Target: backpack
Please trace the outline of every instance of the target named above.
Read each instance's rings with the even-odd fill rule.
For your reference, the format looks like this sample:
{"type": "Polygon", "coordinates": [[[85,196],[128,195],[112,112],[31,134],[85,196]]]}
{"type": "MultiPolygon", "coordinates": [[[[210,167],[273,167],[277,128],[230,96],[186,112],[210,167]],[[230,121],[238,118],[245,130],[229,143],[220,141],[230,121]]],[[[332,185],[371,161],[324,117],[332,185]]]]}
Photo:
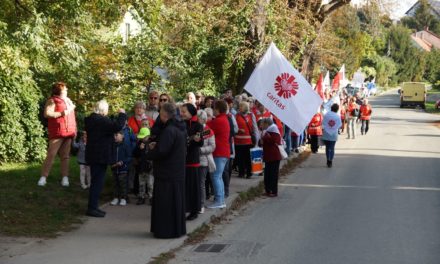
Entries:
{"type": "Polygon", "coordinates": [[[355,117],[359,116],[359,112],[360,113],[358,108],[356,108],[351,111],[351,116],[355,117]]]}

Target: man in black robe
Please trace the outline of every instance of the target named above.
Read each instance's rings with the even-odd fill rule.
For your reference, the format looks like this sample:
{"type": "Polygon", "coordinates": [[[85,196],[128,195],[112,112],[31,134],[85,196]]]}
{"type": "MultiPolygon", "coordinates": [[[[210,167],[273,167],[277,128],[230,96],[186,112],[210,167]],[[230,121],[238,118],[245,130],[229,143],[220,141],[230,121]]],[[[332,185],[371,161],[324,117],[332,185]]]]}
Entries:
{"type": "Polygon", "coordinates": [[[151,231],[156,238],[177,238],[186,234],[185,211],[185,171],[186,149],[187,138],[186,131],[186,127],[184,122],[176,118],[176,108],[174,104],[166,103],[161,107],[160,114],[160,119],[161,123],[156,138],[149,145],[149,151],[146,158],[153,160],[153,173],[155,178],[153,192],[153,196],[151,216],[151,231]]]}

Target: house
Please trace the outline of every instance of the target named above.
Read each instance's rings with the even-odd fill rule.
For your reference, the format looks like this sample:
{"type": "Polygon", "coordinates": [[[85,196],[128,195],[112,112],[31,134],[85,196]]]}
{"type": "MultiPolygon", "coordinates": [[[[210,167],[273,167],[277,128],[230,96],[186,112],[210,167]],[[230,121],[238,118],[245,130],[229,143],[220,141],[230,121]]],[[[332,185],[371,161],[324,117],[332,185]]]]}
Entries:
{"type": "Polygon", "coordinates": [[[118,32],[121,36],[124,44],[127,43],[131,36],[132,37],[138,35],[141,31],[141,25],[138,20],[143,21],[141,20],[140,20],[137,11],[133,8],[131,6],[125,14],[123,20],[120,24],[118,32]]]}
{"type": "MultiPolygon", "coordinates": [[[[429,3],[431,11],[431,14],[437,18],[440,19],[440,0],[427,0],[428,4],[429,3]]],[[[418,1],[404,14],[411,17],[414,17],[416,12],[420,5],[420,1],[418,1]]]]}
{"type": "Polygon", "coordinates": [[[440,36],[439,36],[432,32],[427,29],[411,34],[411,38],[416,47],[425,51],[429,52],[433,49],[440,49],[440,36]]]}

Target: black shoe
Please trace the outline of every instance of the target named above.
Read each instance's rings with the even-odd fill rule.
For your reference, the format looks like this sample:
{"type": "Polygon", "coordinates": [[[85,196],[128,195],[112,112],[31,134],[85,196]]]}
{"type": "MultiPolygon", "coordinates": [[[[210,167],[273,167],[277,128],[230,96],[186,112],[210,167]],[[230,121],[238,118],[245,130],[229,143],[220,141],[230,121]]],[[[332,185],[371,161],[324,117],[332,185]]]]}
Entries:
{"type": "Polygon", "coordinates": [[[98,209],[95,210],[97,211],[105,216],[106,214],[106,212],[98,208],[98,209]]]}
{"type": "Polygon", "coordinates": [[[196,219],[198,216],[198,214],[196,213],[191,213],[190,215],[186,217],[186,220],[189,221],[196,219]]]}
{"type": "Polygon", "coordinates": [[[136,205],[140,205],[145,204],[145,198],[143,198],[139,197],[136,203],[136,205]]]}
{"type": "Polygon", "coordinates": [[[97,210],[87,210],[86,213],[87,216],[96,217],[104,217],[105,215],[105,214],[100,212],[97,210]]]}
{"type": "Polygon", "coordinates": [[[329,161],[329,165],[328,165],[330,169],[332,166],[332,161],[329,161]]]}
{"type": "Polygon", "coordinates": [[[330,163],[331,165],[331,161],[327,160],[327,167],[331,168],[329,167],[331,167],[330,163]]]}

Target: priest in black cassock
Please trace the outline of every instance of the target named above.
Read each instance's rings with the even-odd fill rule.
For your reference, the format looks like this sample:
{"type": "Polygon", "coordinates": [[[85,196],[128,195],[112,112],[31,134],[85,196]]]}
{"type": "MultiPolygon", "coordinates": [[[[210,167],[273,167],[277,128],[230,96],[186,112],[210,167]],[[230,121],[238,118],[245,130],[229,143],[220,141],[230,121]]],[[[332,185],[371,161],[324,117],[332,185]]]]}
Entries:
{"type": "Polygon", "coordinates": [[[176,106],[170,103],[166,103],[161,107],[160,114],[160,126],[154,141],[149,144],[149,150],[147,154],[147,158],[153,161],[154,186],[153,191],[153,198],[151,212],[151,231],[156,238],[177,238],[186,234],[185,211],[185,172],[186,150],[187,139],[186,126],[184,122],[176,118],[176,106]]]}

